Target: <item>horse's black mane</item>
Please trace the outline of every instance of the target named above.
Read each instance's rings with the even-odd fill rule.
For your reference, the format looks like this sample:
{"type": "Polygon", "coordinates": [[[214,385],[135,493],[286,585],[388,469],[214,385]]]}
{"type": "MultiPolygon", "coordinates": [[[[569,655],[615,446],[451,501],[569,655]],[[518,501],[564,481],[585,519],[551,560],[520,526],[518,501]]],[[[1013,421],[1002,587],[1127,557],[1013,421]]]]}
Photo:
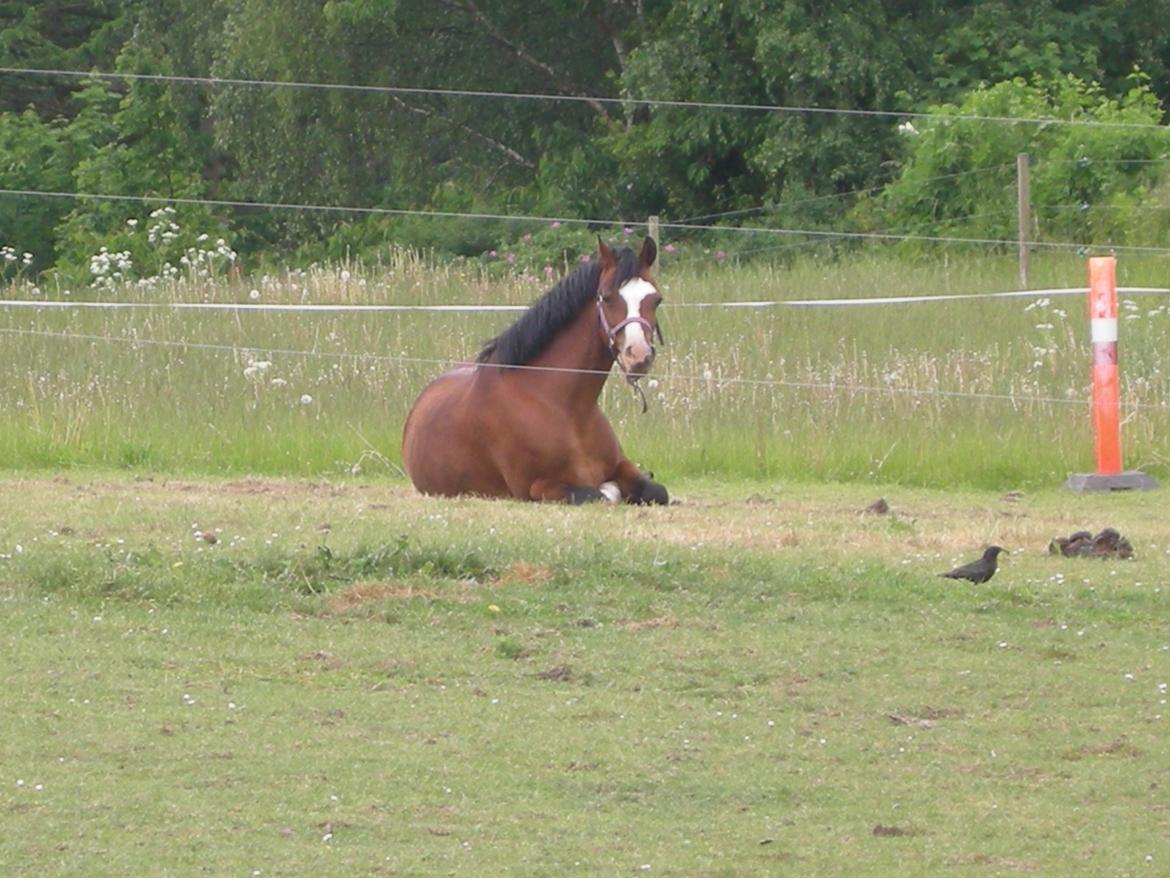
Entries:
{"type": "MultiPolygon", "coordinates": [[[[585,306],[597,297],[601,267],[595,256],[566,276],[540,298],[509,327],[485,345],[477,357],[477,362],[491,362],[506,365],[525,365],[543,352],[557,334],[573,321],[585,306]]],[[[638,256],[628,247],[615,252],[617,259],[617,286],[621,285],[639,275],[638,256]]]]}

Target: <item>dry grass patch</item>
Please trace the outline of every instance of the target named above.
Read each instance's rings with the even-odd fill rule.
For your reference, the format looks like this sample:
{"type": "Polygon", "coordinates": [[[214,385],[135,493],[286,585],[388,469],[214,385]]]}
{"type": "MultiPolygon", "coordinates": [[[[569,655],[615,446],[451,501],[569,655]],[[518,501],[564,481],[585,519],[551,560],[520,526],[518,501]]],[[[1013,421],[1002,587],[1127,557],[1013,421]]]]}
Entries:
{"type": "Polygon", "coordinates": [[[515,584],[537,586],[547,583],[555,577],[555,571],[544,565],[521,561],[509,565],[494,582],[494,586],[501,587],[515,584]]]}
{"type": "Polygon", "coordinates": [[[345,589],[330,597],[327,604],[330,611],[340,613],[347,612],[366,605],[392,600],[407,600],[420,599],[429,600],[446,599],[464,602],[470,598],[466,596],[443,595],[432,589],[393,583],[358,583],[345,589]]]}

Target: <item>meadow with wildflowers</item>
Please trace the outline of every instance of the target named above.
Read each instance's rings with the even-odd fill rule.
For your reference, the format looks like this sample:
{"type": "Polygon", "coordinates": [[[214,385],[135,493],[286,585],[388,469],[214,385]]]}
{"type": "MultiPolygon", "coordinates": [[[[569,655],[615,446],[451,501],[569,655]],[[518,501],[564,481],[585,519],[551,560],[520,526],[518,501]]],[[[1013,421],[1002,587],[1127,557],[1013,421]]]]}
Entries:
{"type": "MultiPolygon", "coordinates": [[[[391,250],[377,263],[352,262],[277,270],[242,267],[228,242],[180,227],[173,211],[164,207],[131,224],[117,243],[94,254],[84,284],[46,283],[10,272],[3,295],[29,306],[2,308],[0,362],[11,379],[0,390],[0,456],[11,469],[98,467],[181,473],[322,476],[398,473],[400,424],[420,387],[450,364],[470,357],[515,315],[496,312],[195,311],[190,305],[526,305],[591,249],[591,235],[552,226],[474,259],[441,262],[412,250],[391,250]],[[127,307],[91,310],[89,300],[127,307]]],[[[710,476],[1013,488],[1055,484],[1092,466],[1087,324],[1080,296],[957,300],[886,306],[762,309],[699,307],[722,302],[991,292],[1015,288],[1014,259],[981,254],[909,255],[882,249],[819,257],[791,247],[782,261],[731,262],[720,249],[667,241],[659,270],[666,297],[662,315],[667,341],[645,386],[652,406],[646,415],[621,382],[608,382],[604,404],[632,456],[664,478],[710,476]]],[[[1123,296],[1121,337],[1126,465],[1166,478],[1169,380],[1161,353],[1170,341],[1170,308],[1165,295],[1123,296]]],[[[1085,260],[1077,254],[1038,254],[1032,271],[1038,288],[1084,285],[1085,260]]],[[[1160,257],[1126,257],[1119,264],[1121,285],[1158,286],[1163,275],[1160,257]]],[[[628,228],[615,230],[617,239],[637,237],[628,228]]]]}
{"type": "MultiPolygon", "coordinates": [[[[527,304],[567,268],[537,242],[455,263],[394,249],[381,261],[246,272],[225,242],[184,235],[177,218],[159,214],[95,257],[84,285],[7,274],[0,344],[1,459],[0,580],[9,681],[0,697],[0,865],[9,875],[240,874],[781,874],[1147,874],[1170,856],[1155,766],[1165,762],[1170,554],[1157,493],[1082,497],[1056,489],[1067,471],[1090,469],[1087,332],[1078,298],[973,299],[861,308],[706,308],[716,302],[978,292],[1011,289],[1015,265],[1007,258],[909,258],[883,251],[740,265],[715,248],[663,245],[665,345],[646,384],[649,413],[616,381],[603,401],[628,449],[670,487],[677,504],[663,509],[566,507],[418,497],[404,481],[397,460],[401,422],[419,388],[452,361],[472,356],[511,313],[216,310],[219,305],[527,304]],[[1135,545],[1133,560],[1066,559],[1046,552],[1053,536],[1110,525],[1135,545]],[[936,576],[990,541],[1010,548],[994,580],[975,589],[936,576]],[[890,511],[866,512],[880,492],[890,511]]],[[[1127,461],[1165,479],[1167,305],[1147,294],[1123,300],[1122,340],[1127,461]]],[[[1052,288],[1084,283],[1081,259],[1038,258],[1037,281],[1052,288]]],[[[1156,286],[1160,264],[1125,259],[1121,283],[1156,286]]]]}

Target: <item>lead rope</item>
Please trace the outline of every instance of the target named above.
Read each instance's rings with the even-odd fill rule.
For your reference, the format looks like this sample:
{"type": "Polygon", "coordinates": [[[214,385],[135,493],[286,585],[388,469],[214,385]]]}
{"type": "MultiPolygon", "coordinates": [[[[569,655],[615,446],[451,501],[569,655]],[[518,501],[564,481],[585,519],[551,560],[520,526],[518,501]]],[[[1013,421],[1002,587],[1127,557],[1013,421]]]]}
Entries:
{"type": "Polygon", "coordinates": [[[639,382],[630,382],[630,385],[641,400],[641,413],[644,414],[648,412],[648,405],[646,396],[639,382]]]}

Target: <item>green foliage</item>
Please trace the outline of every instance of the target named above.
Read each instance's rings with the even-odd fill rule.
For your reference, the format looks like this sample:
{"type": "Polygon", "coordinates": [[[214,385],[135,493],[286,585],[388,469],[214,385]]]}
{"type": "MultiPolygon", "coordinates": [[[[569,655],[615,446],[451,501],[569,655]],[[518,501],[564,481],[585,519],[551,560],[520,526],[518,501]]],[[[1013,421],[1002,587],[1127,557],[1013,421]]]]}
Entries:
{"type": "MultiPolygon", "coordinates": [[[[415,209],[450,209],[449,204],[475,201],[483,212],[499,212],[519,188],[532,182],[534,132],[569,121],[581,137],[581,112],[578,107],[431,95],[294,88],[262,89],[232,86],[217,90],[213,107],[217,140],[234,161],[231,188],[237,197],[251,200],[415,209]]],[[[533,92],[547,88],[547,73],[533,73],[532,65],[547,61],[579,71],[597,71],[590,47],[571,44],[572,53],[557,46],[556,30],[565,26],[566,17],[531,16],[511,4],[442,5],[416,0],[317,4],[283,0],[276,4],[241,4],[232,6],[224,24],[224,38],[211,67],[220,76],[363,85],[405,85],[533,92]],[[529,49],[530,39],[507,41],[532,27],[539,28],[539,48],[529,49]]],[[[261,241],[290,248],[303,241],[330,236],[351,217],[327,213],[282,213],[261,217],[252,225],[261,241]]],[[[374,223],[402,231],[407,245],[426,248],[433,243],[451,252],[466,254],[486,249],[492,237],[456,226],[454,233],[421,222],[374,223]]],[[[596,72],[588,82],[570,90],[597,91],[605,87],[596,72]]]]}
{"type": "MultiPolygon", "coordinates": [[[[193,133],[173,91],[149,81],[136,81],[120,96],[101,81],[91,83],[77,98],[82,109],[66,129],[70,137],[97,146],[84,154],[76,148],[70,174],[76,191],[114,196],[199,198],[207,188],[197,163],[199,152],[190,146],[199,136],[193,133]]],[[[82,199],[63,217],[57,229],[57,248],[64,264],[63,279],[92,283],[171,276],[186,270],[216,270],[236,258],[223,239],[227,227],[206,206],[155,207],[137,200],[82,199]],[[95,270],[94,258],[102,254],[123,254],[122,266],[95,270]]]]}
{"type": "MultiPolygon", "coordinates": [[[[60,124],[44,123],[32,110],[17,114],[0,114],[0,187],[11,189],[70,191],[71,183],[70,169],[63,163],[65,135],[60,124]]],[[[72,205],[65,199],[22,197],[0,197],[0,246],[7,246],[21,253],[28,252],[34,256],[34,270],[52,265],[56,258],[55,230],[72,205]]]]}
{"type": "Polygon", "coordinates": [[[322,14],[326,22],[336,26],[371,28],[394,29],[395,24],[394,14],[398,5],[396,0],[327,0],[322,7],[322,14]]]}
{"type": "Polygon", "coordinates": [[[1155,93],[1165,97],[1170,89],[1165,48],[1170,34],[1161,24],[1170,14],[1170,4],[1165,0],[1136,4],[1122,0],[1097,0],[1087,3],[1063,3],[1058,0],[1019,3],[1014,0],[992,0],[985,2],[938,5],[933,16],[915,17],[915,25],[923,28],[925,57],[929,58],[930,85],[948,100],[958,100],[975,85],[1038,76],[1048,81],[1069,74],[1087,81],[1100,82],[1109,93],[1120,93],[1126,89],[1126,79],[1136,67],[1150,73],[1155,93]]]}
{"type": "MultiPolygon", "coordinates": [[[[409,216],[426,211],[640,219],[652,213],[670,219],[828,229],[885,227],[886,205],[858,204],[857,192],[889,184],[909,151],[918,151],[882,116],[645,106],[639,99],[858,110],[985,107],[988,112],[1074,112],[1085,118],[1156,118],[1147,102],[1170,92],[1170,0],[1139,5],[1111,0],[1076,6],[1051,0],[976,0],[960,4],[908,4],[895,0],[809,4],[792,0],[556,0],[533,11],[507,0],[435,3],[431,0],[98,0],[85,4],[40,0],[36,3],[0,2],[0,65],[316,83],[558,95],[580,100],[552,102],[430,92],[124,81],[90,84],[76,78],[6,74],[0,96],[0,183],[7,188],[379,208],[405,213],[371,218],[335,211],[207,209],[185,222],[230,241],[245,257],[302,262],[383,251],[394,244],[473,259],[533,231],[484,220],[409,216]],[[1020,94],[1019,76],[1045,96],[1020,94]],[[1130,81],[1137,64],[1150,78],[1130,81]]],[[[1138,237],[1135,210],[1159,205],[1160,167],[1119,174],[1130,182],[1119,185],[1106,163],[1151,152],[1144,141],[1128,148],[1086,129],[1082,140],[1023,136],[1020,127],[984,124],[962,149],[998,155],[1016,145],[1049,150],[1056,161],[1091,162],[1050,182],[1037,167],[1037,187],[1060,194],[1062,216],[1039,215],[1042,232],[1138,237]]],[[[35,272],[58,264],[71,281],[86,275],[87,260],[102,247],[122,253],[124,224],[142,211],[132,204],[4,197],[0,201],[0,244],[36,255],[35,272]]],[[[946,223],[998,196],[1010,176],[980,178],[986,190],[899,196],[947,201],[920,211],[898,204],[894,221],[946,223]]],[[[964,166],[948,155],[907,174],[924,179],[927,166],[964,166]]],[[[707,240],[713,249],[746,250],[740,243],[707,240]]],[[[1160,223],[1144,223],[1150,241],[1164,233],[1160,223]]]]}
{"type": "MultiPolygon", "coordinates": [[[[0,65],[12,67],[74,70],[109,69],[131,33],[134,15],[142,0],[88,0],[84,4],[67,0],[6,0],[0,3],[0,65]]],[[[5,75],[0,92],[0,116],[31,108],[45,122],[72,115],[72,98],[79,85],[74,77],[5,75]]]]}
{"type": "MultiPolygon", "coordinates": [[[[785,0],[768,0],[747,4],[726,4],[708,0],[676,2],[654,36],[633,52],[622,78],[623,88],[633,97],[759,105],[889,107],[910,80],[905,45],[890,34],[907,29],[875,2],[859,10],[855,4],[830,4],[813,10],[785,0]]],[[[671,216],[728,212],[810,195],[832,194],[870,184],[897,147],[888,127],[864,119],[813,114],[664,108],[651,111],[645,122],[611,134],[608,141],[623,167],[623,175],[656,182],[664,192],[663,212],[671,216]]]]}
{"type": "Polygon", "coordinates": [[[492,276],[520,273],[537,278],[547,287],[575,268],[579,263],[597,252],[599,236],[616,246],[629,241],[635,230],[631,225],[618,229],[591,229],[582,224],[554,221],[521,234],[509,236],[480,256],[492,276]]]}
{"type": "Polygon", "coordinates": [[[1170,139],[1161,127],[1162,110],[1145,77],[1134,73],[1128,91],[1116,98],[1107,96],[1100,87],[1070,76],[1011,80],[976,89],[959,104],[933,107],[930,118],[903,127],[910,151],[900,177],[881,194],[879,211],[880,221],[922,233],[1005,239],[1015,236],[1015,163],[1017,154],[1027,153],[1032,163],[1031,191],[1035,220],[1034,239],[1129,242],[1150,240],[1149,218],[1138,209],[1154,199],[1156,183],[1165,178],[1170,158],[1170,139]],[[1058,120],[1042,124],[990,121],[1002,117],[1058,120]],[[979,116],[989,121],[951,118],[957,116],[979,116]],[[1060,122],[1090,123],[1071,126],[1060,122]]]}

